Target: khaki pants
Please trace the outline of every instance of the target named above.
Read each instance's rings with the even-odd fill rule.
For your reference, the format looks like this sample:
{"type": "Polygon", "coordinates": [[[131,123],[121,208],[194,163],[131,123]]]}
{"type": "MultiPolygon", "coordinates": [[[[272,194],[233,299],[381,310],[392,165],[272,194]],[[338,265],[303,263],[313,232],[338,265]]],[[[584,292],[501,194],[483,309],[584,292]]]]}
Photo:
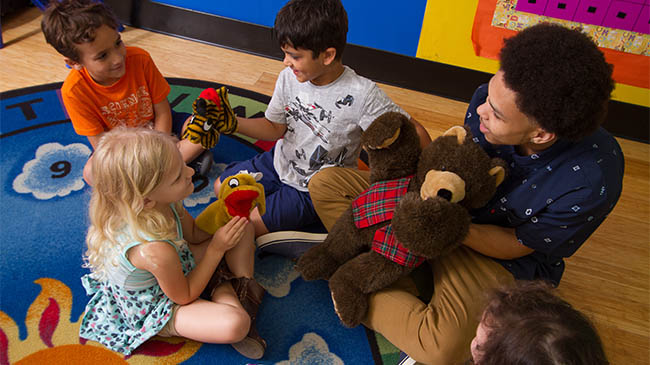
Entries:
{"type": "Polygon", "coordinates": [[[316,174],[311,178],[308,186],[310,195],[317,213],[323,224],[329,231],[336,221],[349,206],[355,198],[369,186],[369,171],[364,171],[347,168],[331,167],[322,170],[316,174]]]}
{"type": "MultiPolygon", "coordinates": [[[[511,274],[495,261],[464,246],[462,246],[449,254],[431,261],[434,291],[432,298],[428,304],[421,301],[417,296],[417,291],[411,277],[406,277],[389,287],[372,294],[370,298],[370,307],[364,325],[380,333],[401,350],[419,362],[429,364],[453,364],[462,363],[469,358],[469,349],[485,303],[484,299],[488,291],[492,288],[511,283],[514,279],[511,274]]],[[[350,206],[350,202],[368,186],[369,172],[343,168],[329,168],[321,171],[312,178],[309,184],[309,189],[315,208],[326,228],[330,229],[338,217],[350,206]]]]}

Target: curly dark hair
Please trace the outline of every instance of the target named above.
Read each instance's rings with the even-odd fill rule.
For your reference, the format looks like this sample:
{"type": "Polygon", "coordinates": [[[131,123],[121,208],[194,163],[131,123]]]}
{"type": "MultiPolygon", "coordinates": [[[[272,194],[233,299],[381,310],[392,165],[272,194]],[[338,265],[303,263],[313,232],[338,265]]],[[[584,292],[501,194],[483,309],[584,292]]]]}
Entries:
{"type": "Polygon", "coordinates": [[[96,34],[96,30],[104,25],[117,30],[118,22],[114,14],[110,8],[101,1],[91,0],[63,0],[61,1],[51,1],[43,16],[41,23],[41,28],[46,40],[48,44],[52,45],[60,54],[76,62],[80,61],[78,52],[75,45],[94,41],[96,34]]]}
{"type": "Polygon", "coordinates": [[[547,365],[557,364],[574,365],[605,365],[609,363],[604,352],[600,337],[588,318],[565,301],[554,294],[551,285],[542,281],[519,281],[515,285],[494,290],[483,314],[482,322],[487,332],[487,340],[480,345],[481,359],[477,363],[481,365],[512,365],[516,364],[547,365]]]}
{"type": "Polygon", "coordinates": [[[571,29],[555,24],[543,23],[525,29],[513,37],[505,40],[505,44],[500,53],[500,66],[507,86],[518,94],[516,104],[523,113],[533,118],[543,128],[561,138],[577,141],[594,132],[602,123],[607,113],[607,104],[614,86],[612,78],[612,66],[606,62],[603,54],[592,40],[579,29],[571,29]]]}
{"type": "Polygon", "coordinates": [[[273,31],[280,46],[290,45],[294,48],[302,48],[312,51],[312,57],[317,58],[320,53],[333,46],[336,50],[336,59],[340,61],[345,47],[348,28],[348,20],[347,13],[340,0],[291,0],[279,11],[276,17],[273,31]]]}

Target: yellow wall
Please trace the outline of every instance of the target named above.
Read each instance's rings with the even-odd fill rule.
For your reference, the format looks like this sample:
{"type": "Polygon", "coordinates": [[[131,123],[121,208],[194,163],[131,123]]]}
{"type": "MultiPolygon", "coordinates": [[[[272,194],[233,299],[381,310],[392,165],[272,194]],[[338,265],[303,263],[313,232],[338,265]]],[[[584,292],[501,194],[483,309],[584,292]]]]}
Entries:
{"type": "MultiPolygon", "coordinates": [[[[476,56],[472,47],[471,34],[478,0],[441,1],[437,0],[428,0],[425,12],[424,19],[417,52],[417,57],[433,61],[495,74],[498,69],[498,61],[476,56]]],[[[650,107],[650,90],[646,89],[617,83],[613,95],[613,99],[629,103],[650,107]]]]}

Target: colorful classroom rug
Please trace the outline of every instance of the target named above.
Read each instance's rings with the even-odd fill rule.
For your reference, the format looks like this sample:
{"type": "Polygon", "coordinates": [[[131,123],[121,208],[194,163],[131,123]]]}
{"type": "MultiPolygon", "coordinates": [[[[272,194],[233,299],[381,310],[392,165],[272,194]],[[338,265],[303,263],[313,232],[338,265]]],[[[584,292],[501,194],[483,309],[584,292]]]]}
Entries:
{"type": "MultiPolygon", "coordinates": [[[[253,361],[242,357],[228,345],[203,344],[180,338],[155,338],[142,345],[134,354],[126,357],[110,351],[98,344],[78,338],[80,319],[88,299],[79,278],[88,271],[81,267],[87,221],[86,209],[90,190],[82,178],[82,169],[91,151],[86,138],[76,135],[60,102],[60,83],[56,83],[0,93],[0,175],[2,183],[0,194],[0,364],[117,363],[151,364],[166,363],[205,364],[343,364],[396,363],[399,351],[384,339],[361,326],[350,330],[342,326],[334,312],[326,281],[305,282],[293,268],[293,262],[280,256],[269,255],[256,260],[256,278],[267,290],[258,315],[258,330],[268,343],[267,352],[261,360],[253,361]]],[[[211,183],[229,162],[252,157],[271,145],[237,136],[224,136],[213,150],[215,163],[210,173],[208,187],[191,195],[184,202],[189,212],[195,216],[215,199],[211,183]]],[[[172,88],[168,99],[175,111],[191,112],[191,103],[204,88],[220,86],[201,81],[182,79],[169,79],[172,88]]],[[[262,116],[270,97],[229,86],[231,104],[238,115],[251,117],[262,116]]]]}

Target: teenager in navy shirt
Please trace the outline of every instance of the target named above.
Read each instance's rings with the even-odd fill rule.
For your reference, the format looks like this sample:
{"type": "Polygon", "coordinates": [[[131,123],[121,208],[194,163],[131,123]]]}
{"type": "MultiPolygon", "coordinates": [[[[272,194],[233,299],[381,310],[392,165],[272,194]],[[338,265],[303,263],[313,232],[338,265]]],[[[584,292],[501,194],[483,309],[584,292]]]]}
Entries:
{"type": "MultiPolygon", "coordinates": [[[[371,295],[369,311],[363,324],[377,331],[418,362],[430,364],[457,364],[469,359],[470,344],[479,322],[484,292],[519,279],[542,279],[558,286],[564,269],[564,259],[571,256],[599,226],[616,204],[621,192],[624,164],[622,152],[616,140],[601,127],[613,87],[612,68],[592,40],[579,31],[549,24],[540,24],[524,30],[506,41],[500,55],[500,69],[489,82],[476,90],[465,117],[465,124],[471,128],[474,138],[489,154],[506,160],[510,167],[508,176],[488,205],[473,212],[473,223],[463,245],[451,253],[430,262],[434,292],[431,298],[420,298],[410,277],[371,295]]],[[[354,198],[369,185],[367,172],[342,168],[328,168],[315,175],[310,181],[309,190],[317,212],[328,230],[354,198]]]]}
{"type": "MultiPolygon", "coordinates": [[[[524,146],[502,145],[489,143],[498,137],[485,127],[488,118],[497,118],[488,100],[489,88],[503,88],[503,71],[499,71],[489,84],[483,85],[476,91],[469,107],[465,122],[471,129],[476,141],[493,157],[499,157],[509,162],[509,178],[500,185],[496,195],[485,207],[474,212],[474,223],[495,225],[508,228],[498,231],[510,237],[493,241],[498,247],[487,247],[483,241],[467,240],[466,244],[476,250],[494,258],[518,279],[546,279],[555,285],[559,284],[564,268],[563,258],[571,256],[600,225],[615,205],[621,193],[623,170],[623,154],[616,140],[602,128],[576,141],[556,136],[552,144],[543,149],[532,149],[524,153],[524,146]],[[511,247],[503,246],[504,241],[511,242],[511,247]]],[[[477,239],[484,234],[481,227],[476,227],[477,239]]]]}

